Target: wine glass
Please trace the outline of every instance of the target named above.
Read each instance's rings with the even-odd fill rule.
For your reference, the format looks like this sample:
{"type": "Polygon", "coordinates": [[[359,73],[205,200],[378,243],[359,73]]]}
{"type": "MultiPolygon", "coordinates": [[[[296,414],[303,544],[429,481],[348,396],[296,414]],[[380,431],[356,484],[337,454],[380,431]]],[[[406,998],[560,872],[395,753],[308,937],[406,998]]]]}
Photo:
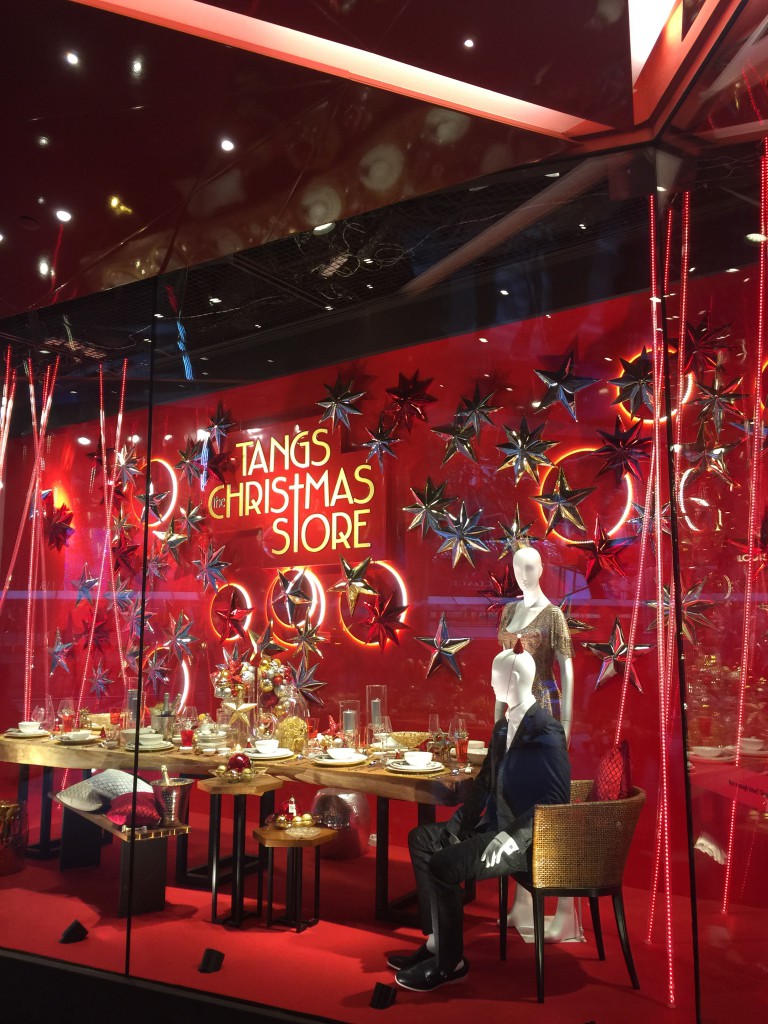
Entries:
{"type": "Polygon", "coordinates": [[[38,723],[38,726],[42,726],[41,725],[45,719],[46,712],[44,706],[36,706],[32,711],[30,720],[38,723]]]}
{"type": "Polygon", "coordinates": [[[68,733],[72,731],[74,724],[74,704],[71,698],[64,698],[58,703],[57,713],[57,717],[60,723],[62,733],[68,733]]]}
{"type": "Polygon", "coordinates": [[[456,760],[459,767],[465,767],[468,762],[468,732],[466,720],[463,716],[455,716],[451,721],[449,728],[449,733],[454,742],[456,760]]]}
{"type": "Polygon", "coordinates": [[[179,724],[187,728],[194,729],[198,723],[198,711],[195,705],[186,705],[181,710],[179,717],[179,724]]]}

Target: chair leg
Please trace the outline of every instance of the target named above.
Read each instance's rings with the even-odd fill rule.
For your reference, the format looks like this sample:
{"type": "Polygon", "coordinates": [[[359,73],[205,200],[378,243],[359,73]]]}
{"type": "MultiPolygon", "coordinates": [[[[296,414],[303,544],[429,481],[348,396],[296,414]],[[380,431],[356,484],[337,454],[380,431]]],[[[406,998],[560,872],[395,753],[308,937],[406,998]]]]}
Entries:
{"type": "Polygon", "coordinates": [[[605,959],[605,953],[600,916],[599,903],[599,898],[595,896],[590,896],[589,901],[596,944],[600,961],[605,959]]]}
{"type": "Polygon", "coordinates": [[[640,987],[633,960],[630,947],[626,924],[623,901],[623,894],[620,892],[612,896],[615,917],[621,945],[633,989],[639,989],[640,987]]]}
{"type": "Polygon", "coordinates": [[[499,876],[499,939],[500,961],[506,961],[507,949],[507,924],[508,886],[508,876],[499,876]]]}
{"type": "Polygon", "coordinates": [[[532,893],[533,899],[534,929],[536,960],[537,990],[537,998],[539,1003],[544,1003],[544,897],[534,889],[532,893]]]}

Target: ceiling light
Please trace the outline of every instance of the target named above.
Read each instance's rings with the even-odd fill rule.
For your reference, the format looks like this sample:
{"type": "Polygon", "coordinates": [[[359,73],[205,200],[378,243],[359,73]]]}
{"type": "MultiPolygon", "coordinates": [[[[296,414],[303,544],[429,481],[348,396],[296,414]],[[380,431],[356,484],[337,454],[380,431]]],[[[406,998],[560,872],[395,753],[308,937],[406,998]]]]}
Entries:
{"type": "Polygon", "coordinates": [[[229,139],[225,138],[220,141],[221,149],[226,152],[230,152],[234,150],[235,146],[234,142],[229,139]]]}
{"type": "Polygon", "coordinates": [[[76,389],[72,389],[68,392],[72,395],[77,395],[77,393],[78,393],[76,389]]]}
{"type": "Polygon", "coordinates": [[[469,38],[466,38],[463,43],[464,47],[468,49],[469,49],[473,48],[475,44],[473,39],[469,38]]]}
{"type": "Polygon", "coordinates": [[[269,358],[265,361],[269,364],[273,364],[274,362],[274,360],[270,358],[269,358]]]}
{"type": "Polygon", "coordinates": [[[209,357],[204,355],[203,355],[199,357],[201,361],[209,361],[209,357]]]}
{"type": "Polygon", "coordinates": [[[660,185],[656,187],[656,191],[660,193],[664,193],[668,190],[663,186],[660,185]]]}
{"type": "Polygon", "coordinates": [[[47,260],[43,258],[39,261],[38,266],[39,273],[43,276],[48,276],[50,273],[50,266],[47,260]]]}
{"type": "Polygon", "coordinates": [[[90,446],[92,443],[91,439],[85,436],[79,436],[76,442],[82,446],[90,446]]]}
{"type": "Polygon", "coordinates": [[[485,337],[481,337],[478,339],[480,343],[488,343],[488,339],[485,337]]]}
{"type": "Polygon", "coordinates": [[[68,63],[73,66],[79,64],[79,58],[77,54],[71,51],[69,51],[65,54],[65,58],[68,63]]]}
{"type": "Polygon", "coordinates": [[[373,289],[374,286],[371,284],[369,283],[366,285],[367,289],[373,289]]]}
{"type": "Polygon", "coordinates": [[[133,60],[131,67],[131,70],[134,77],[138,77],[142,74],[143,68],[143,62],[139,57],[133,60]]]}
{"type": "Polygon", "coordinates": [[[255,322],[254,327],[257,329],[261,329],[262,324],[256,323],[255,322]]]}
{"type": "Polygon", "coordinates": [[[43,348],[39,350],[39,354],[42,354],[46,355],[50,354],[50,350],[46,348],[43,348]]]}
{"type": "Polygon", "coordinates": [[[154,317],[158,319],[162,319],[163,318],[163,314],[155,312],[154,317]]]}
{"type": "Polygon", "coordinates": [[[768,236],[762,233],[758,232],[751,232],[746,235],[746,239],[751,242],[756,243],[760,243],[768,241],[768,236]]]}
{"type": "Polygon", "coordinates": [[[587,227],[585,223],[580,223],[579,226],[580,229],[585,230],[586,230],[586,226],[587,227]]]}
{"type": "Polygon", "coordinates": [[[220,304],[222,301],[222,299],[218,297],[212,296],[209,299],[209,303],[213,305],[220,304]]]}
{"type": "Polygon", "coordinates": [[[72,217],[71,213],[66,210],[61,209],[57,210],[55,214],[58,220],[64,223],[71,221],[72,217]]]}
{"type": "Polygon", "coordinates": [[[738,272],[738,268],[732,267],[726,269],[727,274],[728,273],[734,273],[738,272]]]}
{"type": "Polygon", "coordinates": [[[335,222],[328,222],[315,226],[312,230],[315,235],[322,235],[327,233],[333,230],[335,226],[335,222]]]}
{"type": "Polygon", "coordinates": [[[4,236],[1,232],[0,234],[0,241],[1,243],[4,239],[4,236]]]}
{"type": "Polygon", "coordinates": [[[326,305],[325,308],[327,311],[333,310],[334,307],[331,305],[326,305]]]}
{"type": "Polygon", "coordinates": [[[40,206],[41,205],[45,204],[46,199],[42,196],[37,197],[37,202],[40,206]]]}
{"type": "Polygon", "coordinates": [[[362,262],[365,264],[372,264],[373,262],[374,261],[370,258],[364,258],[362,262]]]}
{"type": "Polygon", "coordinates": [[[39,136],[37,140],[38,144],[42,147],[48,146],[49,142],[48,137],[44,136],[39,136]]]}
{"type": "Polygon", "coordinates": [[[169,441],[173,439],[173,435],[169,433],[169,434],[164,435],[164,441],[169,441]]]}
{"type": "Polygon", "coordinates": [[[500,295],[504,296],[508,296],[509,294],[508,290],[506,289],[500,289],[500,295]]]}
{"type": "Polygon", "coordinates": [[[555,171],[553,172],[549,172],[545,174],[546,179],[547,178],[553,178],[551,179],[559,178],[560,174],[560,172],[555,171]]]}
{"type": "Polygon", "coordinates": [[[690,267],[688,272],[691,273],[693,273],[696,269],[697,268],[693,266],[691,267],[690,267]]]}
{"type": "Polygon", "coordinates": [[[208,371],[202,371],[202,376],[207,376],[209,375],[208,371]]]}

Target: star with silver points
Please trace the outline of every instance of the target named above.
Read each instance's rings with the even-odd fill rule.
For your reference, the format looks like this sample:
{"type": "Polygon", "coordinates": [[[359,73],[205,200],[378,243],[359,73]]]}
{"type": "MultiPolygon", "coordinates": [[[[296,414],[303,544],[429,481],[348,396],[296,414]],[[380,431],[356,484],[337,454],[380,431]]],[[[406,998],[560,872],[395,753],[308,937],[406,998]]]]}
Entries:
{"type": "MultiPolygon", "coordinates": [[[[687,374],[692,371],[698,376],[718,366],[724,352],[732,350],[732,346],[728,342],[730,325],[726,324],[712,327],[710,314],[706,312],[696,326],[690,321],[685,324],[685,343],[683,372],[687,374]]],[[[671,339],[672,344],[678,343],[679,350],[679,339],[671,339]]]]}
{"type": "Polygon", "coordinates": [[[112,597],[120,613],[124,613],[128,611],[132,603],[136,597],[136,592],[131,589],[128,581],[124,581],[119,575],[115,579],[112,597]]]}
{"type": "Polygon", "coordinates": [[[620,554],[626,547],[635,542],[636,537],[622,538],[611,538],[606,534],[599,516],[596,516],[592,540],[574,541],[568,541],[568,546],[578,548],[587,553],[587,560],[585,574],[586,581],[590,582],[602,569],[626,579],[627,575],[619,559],[620,554]]]}
{"type": "MultiPolygon", "coordinates": [[[[142,627],[142,603],[139,595],[137,595],[127,610],[126,619],[126,629],[129,636],[138,636],[142,627]]],[[[145,631],[154,632],[154,628],[151,623],[152,618],[155,616],[156,612],[145,610],[143,618],[143,627],[145,631]]]]}
{"type": "Polygon", "coordinates": [[[87,650],[90,642],[91,646],[102,654],[104,645],[109,645],[109,626],[107,622],[106,616],[99,617],[92,614],[88,621],[82,619],[83,628],[82,632],[76,635],[77,639],[83,639],[83,651],[87,650]]]}
{"type": "Polygon", "coordinates": [[[167,558],[161,553],[155,553],[147,560],[146,567],[146,578],[149,580],[155,579],[159,582],[166,582],[169,566],[167,558]]]}
{"type": "Polygon", "coordinates": [[[591,631],[594,627],[574,617],[572,613],[572,599],[569,594],[561,602],[559,606],[564,615],[569,632],[573,633],[587,631],[591,631]]]}
{"type": "Polygon", "coordinates": [[[378,592],[366,578],[366,573],[370,565],[371,558],[370,556],[353,568],[342,556],[340,559],[343,577],[328,589],[328,593],[346,593],[349,613],[353,615],[360,594],[373,597],[377,596],[378,592]]]}
{"type": "Polygon", "coordinates": [[[211,441],[219,451],[229,431],[234,425],[229,411],[225,409],[221,400],[217,404],[216,412],[209,418],[209,423],[208,434],[211,441]]]}
{"type": "Polygon", "coordinates": [[[398,387],[386,389],[391,399],[385,410],[393,415],[395,428],[403,426],[410,432],[415,418],[427,423],[427,417],[423,406],[438,401],[435,397],[427,393],[427,389],[432,382],[432,378],[420,380],[418,369],[410,378],[400,372],[398,387]]]}
{"type": "MultiPolygon", "coordinates": [[[[627,669],[628,646],[618,617],[616,617],[609,641],[603,643],[593,642],[582,642],[582,646],[601,659],[601,666],[595,685],[596,691],[608,679],[615,675],[624,676],[627,669]]],[[[633,651],[633,662],[629,670],[628,681],[641,693],[643,692],[634,665],[634,655],[645,653],[651,649],[651,645],[635,644],[633,651]]]]}
{"type": "Polygon", "coordinates": [[[279,654],[287,650],[287,647],[274,637],[272,632],[273,622],[271,619],[267,624],[263,633],[259,636],[255,631],[249,630],[248,635],[252,648],[252,654],[248,657],[251,662],[261,658],[279,654]]]}
{"type": "Polygon", "coordinates": [[[132,672],[138,672],[139,646],[134,642],[130,642],[126,648],[124,654],[124,666],[132,672]]]}
{"type": "Polygon", "coordinates": [[[394,427],[388,427],[385,423],[384,417],[381,415],[376,431],[367,430],[370,440],[366,442],[362,442],[362,446],[368,450],[366,461],[370,461],[375,457],[378,462],[381,471],[383,471],[384,459],[385,455],[396,458],[393,448],[394,444],[399,443],[401,439],[393,436],[394,427]]]}
{"type": "Polygon", "coordinates": [[[495,395],[495,390],[481,398],[479,384],[476,383],[472,400],[461,396],[462,406],[457,413],[457,418],[471,423],[477,436],[479,436],[483,425],[494,425],[490,414],[500,411],[501,407],[494,407],[490,405],[495,395]]]}
{"type": "Polygon", "coordinates": [[[169,497],[170,491],[155,492],[151,490],[149,494],[140,494],[136,496],[143,509],[148,503],[149,509],[149,513],[158,520],[162,519],[162,513],[159,507],[165,499],[169,497]]]}
{"type": "Polygon", "coordinates": [[[175,468],[180,471],[189,486],[192,486],[194,482],[199,481],[202,473],[202,458],[203,442],[192,438],[187,438],[185,449],[178,449],[178,452],[181,457],[180,461],[175,464],[175,468]]]}
{"type": "Polygon", "coordinates": [[[744,415],[742,411],[734,407],[734,403],[747,398],[746,394],[737,391],[742,382],[743,378],[736,378],[727,384],[722,382],[720,376],[716,374],[711,387],[696,380],[696,386],[700,393],[700,397],[693,399],[691,403],[702,407],[696,420],[700,423],[709,422],[713,424],[716,436],[719,439],[725,417],[729,416],[738,419],[743,419],[744,415]]]}
{"type": "Polygon", "coordinates": [[[171,555],[176,563],[180,564],[178,548],[187,541],[187,537],[185,533],[176,533],[175,518],[171,517],[168,527],[161,537],[161,550],[163,554],[167,553],[171,555]]]}
{"type": "Polygon", "coordinates": [[[421,528],[422,539],[430,529],[435,533],[439,531],[441,524],[447,515],[447,510],[452,503],[458,499],[454,497],[444,497],[446,481],[436,486],[428,476],[425,488],[421,491],[411,488],[412,493],[416,499],[416,504],[404,507],[403,511],[410,513],[413,517],[408,529],[411,530],[421,528]]]}
{"type": "Polygon", "coordinates": [[[112,681],[106,668],[101,660],[94,668],[91,677],[91,683],[90,692],[98,697],[104,696],[107,693],[112,681]]]}
{"type": "Polygon", "coordinates": [[[77,593],[75,608],[79,604],[81,600],[86,600],[89,604],[93,605],[92,590],[97,586],[99,579],[90,575],[88,564],[84,563],[80,578],[76,581],[74,580],[70,581],[72,586],[76,589],[77,593]]]}
{"type": "Polygon", "coordinates": [[[137,455],[135,447],[123,446],[116,454],[113,474],[116,481],[119,481],[123,489],[127,488],[141,472],[141,461],[137,455]]]}
{"type": "Polygon", "coordinates": [[[389,642],[399,646],[398,630],[410,628],[400,619],[406,610],[407,606],[399,606],[394,604],[394,591],[384,599],[380,595],[376,596],[372,602],[366,602],[367,616],[360,624],[360,630],[367,630],[367,638],[363,641],[367,644],[377,643],[382,652],[389,642]]]}
{"type": "Polygon", "coordinates": [[[313,625],[310,619],[306,618],[303,622],[296,626],[296,635],[293,639],[293,644],[299,649],[302,663],[307,664],[309,659],[309,654],[315,654],[322,659],[323,655],[318,648],[319,644],[325,642],[327,638],[319,634],[319,625],[313,625]]]}
{"type": "Polygon", "coordinates": [[[682,446],[683,457],[691,464],[694,479],[705,472],[712,473],[720,478],[729,486],[734,484],[727,467],[725,459],[727,454],[737,447],[740,442],[725,443],[707,438],[706,424],[702,423],[697,433],[696,441],[682,446]]]}
{"type": "Polygon", "coordinates": [[[527,424],[527,418],[523,416],[519,430],[515,431],[507,426],[503,428],[507,437],[507,443],[495,445],[506,457],[496,471],[500,472],[509,468],[514,469],[515,483],[519,483],[523,476],[527,475],[538,484],[539,480],[539,466],[551,467],[553,464],[546,453],[550,448],[556,446],[559,442],[544,441],[541,436],[547,424],[542,424],[530,431],[527,424]]]}
{"type": "Polygon", "coordinates": [[[617,484],[621,483],[625,473],[628,473],[637,480],[641,480],[640,461],[649,459],[650,455],[648,450],[651,444],[651,437],[639,437],[643,422],[639,421],[624,430],[620,417],[616,416],[613,433],[598,429],[597,433],[606,441],[604,445],[596,449],[594,454],[605,456],[604,464],[598,472],[598,477],[609,472],[613,473],[617,484]]]}
{"type": "MultiPolygon", "coordinates": [[[[644,505],[632,502],[631,507],[634,515],[626,520],[626,525],[631,527],[635,530],[637,535],[641,535],[645,516],[645,510],[644,505]]],[[[667,502],[662,506],[661,515],[661,531],[671,537],[671,503],[667,502]]],[[[655,535],[655,513],[652,506],[651,512],[648,518],[648,532],[652,539],[655,535]]]]}
{"type": "Polygon", "coordinates": [[[480,596],[487,598],[490,602],[485,612],[495,612],[498,621],[505,606],[523,595],[521,590],[509,565],[507,565],[501,578],[489,571],[490,585],[489,589],[480,592],[480,596]]]}
{"type": "Polygon", "coordinates": [[[582,390],[598,382],[598,378],[577,377],[571,373],[575,352],[571,351],[556,372],[534,369],[535,374],[547,385],[547,390],[537,410],[542,413],[556,403],[560,403],[569,413],[575,422],[577,420],[576,409],[576,394],[582,390]]]}
{"type": "MultiPolygon", "coordinates": [[[[714,628],[712,622],[707,618],[705,613],[715,608],[715,602],[701,598],[705,580],[684,591],[680,598],[681,614],[681,630],[686,639],[693,644],[697,643],[696,625],[703,628],[714,628]]],[[[665,628],[668,624],[671,608],[670,589],[666,584],[663,588],[662,609],[662,617],[665,628]]],[[[658,612],[657,617],[647,628],[648,633],[656,630],[658,622],[658,612]]],[[[658,610],[658,601],[647,601],[647,606],[658,610]]]]}
{"type": "Polygon", "coordinates": [[[332,430],[340,424],[349,429],[350,425],[349,415],[361,415],[361,411],[353,404],[365,395],[365,392],[354,392],[354,377],[347,381],[343,381],[339,373],[333,387],[323,384],[329,396],[316,404],[325,410],[320,419],[320,423],[330,418],[332,430]]]}
{"type": "Polygon", "coordinates": [[[607,382],[617,387],[619,393],[612,405],[624,404],[628,406],[630,414],[633,418],[638,418],[638,414],[642,407],[646,408],[650,416],[653,414],[653,369],[652,360],[645,346],[641,353],[631,361],[620,358],[623,369],[622,377],[611,379],[607,382]]]}
{"type": "Polygon", "coordinates": [[[477,463],[477,457],[472,443],[477,434],[473,425],[470,421],[463,421],[456,417],[452,424],[439,427],[432,428],[433,432],[438,434],[448,439],[442,462],[443,466],[456,454],[459,453],[477,463]]]}
{"type": "Polygon", "coordinates": [[[200,640],[191,633],[191,621],[182,610],[176,620],[170,617],[170,635],[165,645],[171,654],[174,654],[181,664],[185,656],[191,657],[191,645],[200,640]]]}
{"type": "Polygon", "coordinates": [[[304,606],[311,605],[313,597],[303,588],[305,570],[301,569],[292,579],[278,569],[278,579],[282,593],[281,597],[274,599],[273,604],[280,600],[284,602],[288,620],[291,625],[295,624],[298,610],[304,606]]]}
{"type": "Polygon", "coordinates": [[[202,583],[204,592],[210,587],[217,594],[220,584],[226,583],[224,571],[231,563],[223,560],[221,556],[224,550],[224,545],[215,551],[213,545],[210,541],[206,549],[200,548],[201,559],[193,560],[192,564],[197,568],[196,579],[202,583]]]}
{"type": "Polygon", "coordinates": [[[318,690],[327,685],[327,683],[313,678],[318,668],[318,662],[309,667],[303,659],[299,661],[298,667],[291,664],[294,676],[294,685],[307,701],[315,704],[319,707],[324,707],[324,700],[317,694],[318,690]]]}
{"type": "Polygon", "coordinates": [[[179,510],[180,522],[180,530],[183,528],[187,541],[191,540],[191,536],[193,532],[201,532],[201,523],[204,522],[205,518],[200,505],[193,505],[191,500],[188,500],[186,508],[179,510]]]}
{"type": "Polygon", "coordinates": [[[167,652],[159,648],[148,655],[145,664],[144,679],[146,687],[156,692],[159,685],[164,685],[168,682],[169,669],[166,663],[167,652]]]}
{"type": "Polygon", "coordinates": [[[48,649],[50,657],[50,674],[51,676],[57,667],[63,668],[69,674],[70,670],[66,660],[69,652],[74,645],[74,642],[63,643],[59,628],[57,628],[53,647],[48,649]]]}
{"type": "Polygon", "coordinates": [[[541,505],[547,516],[547,528],[544,535],[548,536],[559,522],[568,522],[582,532],[586,532],[586,528],[582,518],[576,506],[582,502],[595,488],[570,489],[563,470],[559,469],[556,483],[553,491],[534,496],[532,500],[541,505]]]}
{"type": "Polygon", "coordinates": [[[442,528],[436,531],[444,540],[438,551],[438,555],[449,550],[452,554],[452,566],[455,568],[459,560],[463,557],[474,567],[473,551],[489,552],[490,548],[481,538],[484,533],[490,532],[491,527],[484,527],[479,525],[482,512],[482,508],[470,516],[467,512],[464,502],[462,502],[457,516],[448,515],[442,528]]]}
{"type": "Polygon", "coordinates": [[[442,613],[435,637],[416,637],[418,641],[433,650],[425,679],[430,678],[436,670],[442,666],[449,668],[461,681],[462,677],[461,672],[456,656],[462,650],[471,642],[471,638],[454,638],[450,637],[445,613],[442,613]]]}
{"type": "Polygon", "coordinates": [[[116,544],[121,542],[124,537],[130,538],[130,535],[137,529],[136,524],[132,523],[124,513],[121,513],[113,518],[112,523],[112,542],[116,544]]]}
{"type": "Polygon", "coordinates": [[[531,546],[532,542],[539,539],[530,535],[531,522],[522,525],[520,518],[519,505],[516,505],[514,517],[508,525],[499,521],[498,526],[502,533],[502,547],[499,560],[507,555],[513,556],[520,548],[531,546]]]}

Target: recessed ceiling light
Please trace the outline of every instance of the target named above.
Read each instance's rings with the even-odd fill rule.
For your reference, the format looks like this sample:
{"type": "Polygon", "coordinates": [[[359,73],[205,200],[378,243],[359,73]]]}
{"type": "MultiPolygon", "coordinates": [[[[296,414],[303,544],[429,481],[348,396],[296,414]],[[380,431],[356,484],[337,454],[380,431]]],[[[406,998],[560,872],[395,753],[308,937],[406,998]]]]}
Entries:
{"type": "Polygon", "coordinates": [[[335,226],[335,222],[328,222],[316,226],[312,229],[314,234],[321,235],[329,232],[333,230],[335,226]]]}
{"type": "Polygon", "coordinates": [[[50,350],[43,348],[39,350],[40,355],[41,354],[45,354],[44,355],[50,354],[50,350]]]}
{"type": "Polygon", "coordinates": [[[4,236],[1,232],[0,234],[0,241],[1,243],[4,239],[4,236]]]}
{"type": "Polygon", "coordinates": [[[325,308],[327,311],[333,310],[334,307],[331,305],[326,305],[325,308]]]}
{"type": "Polygon", "coordinates": [[[746,239],[751,242],[756,243],[760,243],[768,241],[768,236],[762,233],[758,232],[751,232],[746,235],[746,239]]]}
{"type": "Polygon", "coordinates": [[[508,296],[509,294],[508,290],[506,289],[500,289],[500,295],[504,296],[508,296]]]}
{"type": "Polygon", "coordinates": [[[374,286],[371,284],[369,283],[366,285],[367,289],[373,289],[374,286]]]}
{"type": "Polygon", "coordinates": [[[202,355],[204,356],[200,356],[200,360],[203,361],[209,361],[209,358],[210,357],[202,355]]]}
{"type": "Polygon", "coordinates": [[[202,376],[207,376],[209,375],[208,371],[202,371],[202,376]]]}
{"type": "Polygon", "coordinates": [[[462,42],[465,48],[469,49],[473,48],[475,44],[473,38],[467,38],[462,42]]]}
{"type": "Polygon", "coordinates": [[[48,146],[49,142],[48,137],[44,136],[39,136],[37,140],[38,144],[42,147],[48,146]]]}
{"type": "Polygon", "coordinates": [[[585,223],[580,223],[579,226],[580,229],[585,230],[586,230],[586,226],[587,227],[585,223]]]}
{"type": "Polygon", "coordinates": [[[209,299],[209,303],[213,305],[222,303],[222,299],[218,297],[212,296],[209,299]]]}
{"type": "Polygon", "coordinates": [[[164,435],[164,439],[165,441],[169,441],[173,439],[173,435],[169,433],[169,434],[164,435]]]}
{"type": "Polygon", "coordinates": [[[82,446],[88,446],[92,444],[91,439],[86,436],[79,436],[76,442],[82,446]]]}
{"type": "Polygon", "coordinates": [[[76,389],[72,389],[68,392],[72,395],[77,395],[77,393],[78,393],[76,389]]]}
{"type": "Polygon", "coordinates": [[[256,323],[255,322],[254,327],[257,329],[261,329],[262,324],[256,323]]]}
{"type": "Polygon", "coordinates": [[[39,273],[43,276],[48,276],[50,273],[50,265],[47,260],[43,258],[39,260],[38,267],[39,273]]]}
{"type": "Polygon", "coordinates": [[[66,223],[72,220],[72,214],[66,210],[61,209],[56,211],[55,215],[60,222],[66,223]]]}
{"type": "Polygon", "coordinates": [[[365,264],[372,264],[373,262],[374,261],[370,258],[364,258],[362,262],[365,264]]]}
{"type": "Polygon", "coordinates": [[[479,340],[480,343],[488,343],[488,339],[485,337],[480,337],[479,340]]]}
{"type": "Polygon", "coordinates": [[[41,205],[45,204],[45,197],[41,196],[37,197],[37,202],[40,206],[41,205]]]}
{"type": "Polygon", "coordinates": [[[234,142],[227,138],[223,138],[220,142],[221,149],[226,152],[230,152],[234,150],[235,146],[234,142]]]}
{"type": "Polygon", "coordinates": [[[163,314],[159,313],[155,313],[154,316],[154,317],[158,319],[162,319],[163,318],[163,314]]]}
{"type": "Polygon", "coordinates": [[[660,193],[664,193],[668,190],[663,186],[660,185],[656,187],[656,191],[660,193]]]}
{"type": "Polygon", "coordinates": [[[269,358],[265,361],[269,364],[273,364],[274,362],[274,360],[270,358],[269,358]]]}
{"type": "Polygon", "coordinates": [[[551,179],[559,178],[560,174],[560,172],[555,171],[553,172],[549,172],[545,174],[546,179],[547,178],[553,178],[551,179]]]}
{"type": "Polygon", "coordinates": [[[136,58],[132,61],[131,70],[134,77],[138,77],[142,74],[143,70],[143,62],[140,58],[136,58]]]}
{"type": "Polygon", "coordinates": [[[727,274],[728,273],[734,273],[738,272],[738,268],[732,267],[726,269],[727,274]]]}
{"type": "Polygon", "coordinates": [[[74,66],[79,64],[79,58],[77,54],[69,50],[65,55],[65,59],[70,65],[74,66]]]}

